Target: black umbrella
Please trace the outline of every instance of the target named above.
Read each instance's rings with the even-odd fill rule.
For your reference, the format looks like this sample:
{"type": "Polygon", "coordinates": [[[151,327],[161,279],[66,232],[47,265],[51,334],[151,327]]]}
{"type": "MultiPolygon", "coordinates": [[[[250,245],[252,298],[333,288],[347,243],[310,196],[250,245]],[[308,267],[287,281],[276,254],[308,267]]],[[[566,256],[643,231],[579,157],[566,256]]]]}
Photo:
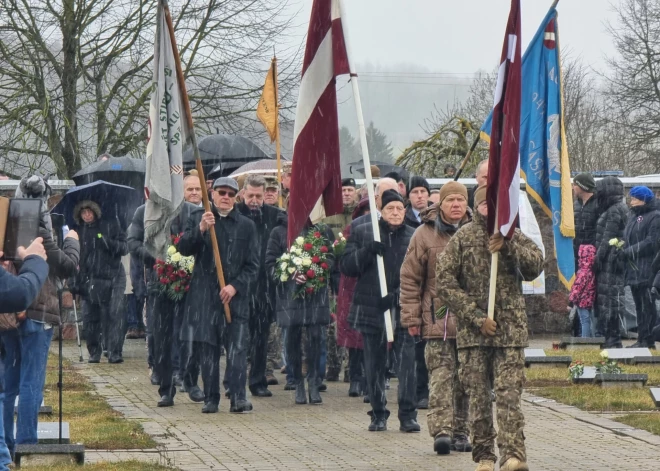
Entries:
{"type": "MultiPolygon", "coordinates": [[[[220,176],[227,176],[235,170],[243,165],[252,161],[273,158],[268,155],[253,142],[249,139],[241,136],[234,136],[218,134],[203,137],[198,142],[198,146],[205,175],[208,176],[217,166],[216,178],[220,176]]],[[[183,163],[185,171],[195,168],[196,163],[192,148],[188,148],[183,155],[183,163]]]]}
{"type": "Polygon", "coordinates": [[[111,183],[128,186],[138,190],[141,195],[144,187],[146,164],[145,160],[133,158],[125,156],[121,157],[113,157],[111,156],[104,160],[96,162],[82,169],[73,176],[73,180],[78,186],[87,184],[101,180],[111,183]]]}

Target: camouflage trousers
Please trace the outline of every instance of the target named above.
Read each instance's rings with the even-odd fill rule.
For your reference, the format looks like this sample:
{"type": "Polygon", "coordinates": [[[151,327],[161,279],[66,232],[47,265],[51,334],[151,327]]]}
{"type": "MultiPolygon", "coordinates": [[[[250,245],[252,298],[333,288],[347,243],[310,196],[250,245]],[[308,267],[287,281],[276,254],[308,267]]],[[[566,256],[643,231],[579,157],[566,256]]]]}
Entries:
{"type": "Polygon", "coordinates": [[[458,377],[458,366],[456,340],[452,339],[445,340],[428,340],[425,349],[425,360],[429,376],[429,410],[427,414],[427,420],[429,432],[432,438],[442,434],[450,437],[460,435],[469,436],[468,415],[469,399],[458,377]]]}
{"type": "Polygon", "coordinates": [[[339,375],[341,370],[344,354],[343,348],[339,347],[337,343],[336,330],[336,322],[332,322],[327,327],[327,357],[326,366],[327,370],[326,377],[331,381],[338,381],[339,375]]]}
{"type": "Polygon", "coordinates": [[[524,418],[521,407],[521,397],[525,380],[524,348],[471,347],[458,350],[459,368],[459,377],[470,398],[470,425],[473,449],[472,456],[474,461],[487,460],[497,461],[494,449],[494,441],[496,437],[500,453],[500,464],[513,457],[526,462],[526,452],[524,442],[524,418]],[[499,434],[495,430],[493,424],[493,411],[490,393],[491,378],[494,378],[494,386],[499,434]]]}
{"type": "Polygon", "coordinates": [[[278,368],[281,363],[282,349],[282,334],[281,329],[275,321],[270,326],[270,331],[268,339],[268,345],[266,371],[266,376],[273,375],[274,370],[278,368]]]}

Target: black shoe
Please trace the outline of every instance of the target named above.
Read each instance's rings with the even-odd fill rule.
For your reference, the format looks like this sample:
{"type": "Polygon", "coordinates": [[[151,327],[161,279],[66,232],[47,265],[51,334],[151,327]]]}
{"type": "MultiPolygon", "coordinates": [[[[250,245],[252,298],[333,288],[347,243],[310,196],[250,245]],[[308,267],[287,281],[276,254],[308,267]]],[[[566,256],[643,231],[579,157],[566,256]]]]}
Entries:
{"type": "Polygon", "coordinates": [[[238,400],[231,403],[229,412],[234,413],[241,413],[253,411],[253,407],[250,401],[246,400],[238,400]]]}
{"type": "Polygon", "coordinates": [[[203,402],[205,398],[204,392],[197,386],[196,385],[189,388],[188,389],[188,395],[190,399],[194,402],[203,402]]]}
{"type": "Polygon", "coordinates": [[[455,435],[452,440],[451,445],[451,450],[461,452],[472,452],[472,446],[470,442],[468,437],[464,435],[455,435]]]}
{"type": "Polygon", "coordinates": [[[655,350],[656,348],[656,347],[655,343],[648,343],[647,345],[647,349],[648,348],[652,350],[655,350]]]}
{"type": "Polygon", "coordinates": [[[150,377],[150,381],[152,385],[160,385],[161,379],[158,373],[154,371],[153,370],[150,377]]]}
{"type": "Polygon", "coordinates": [[[316,381],[308,382],[309,396],[309,403],[312,404],[318,405],[322,404],[322,399],[320,393],[320,386],[317,380],[316,381]]]}
{"type": "Polygon", "coordinates": [[[100,363],[100,359],[101,355],[99,354],[95,354],[97,355],[93,355],[88,358],[88,363],[100,363]]]}
{"type": "Polygon", "coordinates": [[[638,341],[631,345],[625,348],[647,348],[647,346],[646,342],[638,340],[638,341]]]}
{"type": "Polygon", "coordinates": [[[331,382],[338,382],[339,380],[339,371],[328,371],[325,377],[326,381],[331,382]]]}
{"type": "Polygon", "coordinates": [[[606,341],[605,343],[601,345],[601,349],[619,348],[623,348],[621,341],[606,341]]]}
{"type": "Polygon", "coordinates": [[[363,397],[363,403],[370,403],[370,398],[368,394],[363,397]]]}
{"type": "Polygon", "coordinates": [[[124,362],[123,357],[118,355],[119,356],[113,356],[109,357],[108,362],[108,363],[113,364],[120,364],[124,362]]]}
{"type": "Polygon", "coordinates": [[[368,431],[374,432],[375,431],[386,431],[387,429],[387,419],[383,418],[376,417],[372,417],[371,423],[368,428],[368,431]]]}
{"type": "Polygon", "coordinates": [[[284,390],[288,391],[295,390],[296,390],[296,383],[294,382],[287,382],[285,385],[284,390]]]}
{"type": "Polygon", "coordinates": [[[318,390],[321,392],[326,392],[328,388],[326,383],[320,383],[318,387],[318,390]]]}
{"type": "Polygon", "coordinates": [[[359,396],[361,392],[361,385],[359,381],[352,381],[350,384],[348,393],[349,397],[359,397],[359,396]]]}
{"type": "Polygon", "coordinates": [[[451,441],[448,435],[439,435],[435,437],[434,444],[434,451],[438,454],[442,455],[446,455],[450,453],[451,446],[451,441]]]}
{"type": "Polygon", "coordinates": [[[202,409],[202,413],[217,413],[218,411],[218,404],[210,403],[212,402],[208,402],[206,403],[205,403],[202,409]]]}
{"type": "Polygon", "coordinates": [[[409,419],[400,422],[400,428],[399,430],[406,433],[419,432],[421,431],[421,427],[415,419],[409,419]]]}
{"type": "Polygon", "coordinates": [[[181,384],[178,389],[179,391],[179,392],[183,393],[187,392],[187,389],[185,385],[183,384],[181,384]]]}
{"type": "Polygon", "coordinates": [[[301,381],[296,385],[295,390],[295,403],[298,404],[305,404],[307,403],[307,399],[306,394],[304,383],[305,382],[301,381]]]}
{"type": "Polygon", "coordinates": [[[273,395],[271,391],[267,388],[262,386],[258,387],[252,388],[250,390],[252,395],[258,397],[272,397],[273,395]]]}
{"type": "Polygon", "coordinates": [[[174,386],[179,387],[183,385],[182,378],[177,374],[176,373],[173,377],[173,382],[174,386]]]}
{"type": "Polygon", "coordinates": [[[270,375],[266,375],[267,385],[271,386],[272,385],[278,385],[279,383],[278,379],[272,374],[268,374],[270,375]]]}
{"type": "Polygon", "coordinates": [[[159,407],[170,407],[174,406],[174,402],[172,397],[168,395],[163,395],[156,405],[159,407]]]}
{"type": "Polygon", "coordinates": [[[429,404],[429,400],[428,398],[424,398],[418,401],[417,408],[420,409],[428,409],[429,404]]]}

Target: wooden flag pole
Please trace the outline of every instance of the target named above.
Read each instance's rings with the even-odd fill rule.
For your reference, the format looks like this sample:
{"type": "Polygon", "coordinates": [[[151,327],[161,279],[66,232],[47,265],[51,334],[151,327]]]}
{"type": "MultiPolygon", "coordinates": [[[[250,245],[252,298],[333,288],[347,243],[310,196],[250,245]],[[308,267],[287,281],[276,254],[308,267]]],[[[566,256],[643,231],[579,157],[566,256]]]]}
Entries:
{"type": "MultiPolygon", "coordinates": [[[[490,279],[489,286],[488,309],[487,315],[489,319],[494,320],[494,313],[496,293],[496,288],[498,267],[499,257],[499,252],[491,253],[491,262],[490,279]]],[[[499,200],[496,206],[495,217],[496,225],[498,220],[498,212],[499,200]]],[[[495,235],[499,234],[499,231],[496,230],[494,234],[495,235]]]]}
{"type": "Polygon", "coordinates": [[[457,181],[462,173],[462,172],[468,163],[481,138],[480,137],[480,133],[478,133],[478,134],[465,157],[462,162],[454,178],[454,181],[457,181]]]}
{"type": "Polygon", "coordinates": [[[278,204],[279,208],[283,209],[282,185],[281,162],[280,132],[279,121],[279,106],[277,64],[277,59],[275,55],[272,60],[272,65],[275,96],[276,110],[275,124],[276,128],[276,148],[277,170],[278,196],[278,204]]]}
{"type": "MultiPolygon", "coordinates": [[[[190,103],[188,97],[178,49],[175,40],[173,23],[170,12],[168,7],[167,0],[162,0],[176,65],[176,71],[180,89],[182,102],[187,112],[187,125],[189,129],[190,137],[190,143],[192,147],[196,161],[196,167],[202,190],[202,199],[205,212],[210,212],[210,206],[203,167],[194,129],[190,103]]],[[[212,245],[218,281],[221,289],[225,288],[225,281],[221,261],[218,243],[214,225],[209,228],[212,245]]],[[[229,304],[224,303],[224,311],[227,322],[231,324],[231,316],[229,304]]]]}
{"type": "MultiPolygon", "coordinates": [[[[349,68],[351,72],[351,81],[357,117],[360,140],[367,188],[374,241],[380,242],[380,236],[378,220],[377,216],[378,212],[375,201],[375,196],[365,127],[359,91],[357,74],[352,73],[354,70],[351,64],[349,68]]],[[[377,255],[377,266],[379,277],[381,296],[385,297],[388,293],[385,274],[384,264],[382,256],[377,255]]],[[[384,313],[384,323],[388,342],[394,342],[394,337],[391,313],[389,309],[384,313]]],[[[347,36],[347,29],[344,27],[344,40],[350,65],[349,42],[347,36]]],[[[345,12],[343,1],[339,0],[339,4],[342,17],[345,18],[345,12]]]]}

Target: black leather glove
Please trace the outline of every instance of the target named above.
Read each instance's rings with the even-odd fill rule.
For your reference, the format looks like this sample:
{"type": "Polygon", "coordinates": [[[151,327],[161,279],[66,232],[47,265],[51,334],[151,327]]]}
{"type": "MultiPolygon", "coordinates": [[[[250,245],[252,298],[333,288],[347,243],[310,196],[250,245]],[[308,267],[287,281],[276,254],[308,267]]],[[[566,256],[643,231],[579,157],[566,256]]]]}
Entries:
{"type": "Polygon", "coordinates": [[[375,255],[378,255],[383,256],[385,252],[386,248],[385,245],[381,242],[376,241],[372,241],[365,244],[365,248],[375,255]]]}
{"type": "Polygon", "coordinates": [[[390,309],[392,309],[394,300],[394,295],[393,293],[389,293],[385,296],[380,299],[379,304],[379,309],[384,312],[390,309]]]}

